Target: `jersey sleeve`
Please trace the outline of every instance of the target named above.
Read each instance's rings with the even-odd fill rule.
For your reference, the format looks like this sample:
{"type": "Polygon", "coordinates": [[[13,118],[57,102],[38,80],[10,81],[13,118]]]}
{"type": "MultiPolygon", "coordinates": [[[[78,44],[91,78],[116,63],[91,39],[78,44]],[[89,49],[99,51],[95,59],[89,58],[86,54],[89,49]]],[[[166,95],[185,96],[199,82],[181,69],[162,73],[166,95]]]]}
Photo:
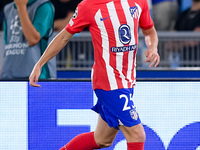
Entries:
{"type": "Polygon", "coordinates": [[[151,18],[148,4],[147,0],[142,0],[144,1],[142,10],[139,22],[140,29],[141,28],[145,30],[152,28],[154,25],[152,18],[151,18]]]}
{"type": "Polygon", "coordinates": [[[87,12],[90,10],[89,5],[85,0],[81,2],[77,7],[73,16],[65,28],[69,33],[73,34],[81,32],[85,27],[89,27],[91,21],[90,20],[91,16],[90,18],[90,12],[87,12]]]}

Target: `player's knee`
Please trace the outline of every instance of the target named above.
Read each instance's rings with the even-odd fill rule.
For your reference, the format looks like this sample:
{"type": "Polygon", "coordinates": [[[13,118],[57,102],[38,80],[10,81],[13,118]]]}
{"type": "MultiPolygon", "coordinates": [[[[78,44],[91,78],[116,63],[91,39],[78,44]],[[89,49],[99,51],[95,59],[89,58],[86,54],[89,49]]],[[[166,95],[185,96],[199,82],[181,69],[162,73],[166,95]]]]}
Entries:
{"type": "Polygon", "coordinates": [[[112,145],[113,141],[114,140],[108,139],[101,141],[97,141],[97,143],[100,147],[104,148],[109,147],[112,145]]]}
{"type": "Polygon", "coordinates": [[[144,131],[140,132],[137,134],[138,141],[139,140],[141,142],[145,142],[146,139],[146,135],[144,131]]]}
{"type": "Polygon", "coordinates": [[[135,131],[133,135],[131,137],[131,141],[144,142],[145,142],[146,138],[146,135],[144,131],[135,131]]]}
{"type": "Polygon", "coordinates": [[[122,128],[120,129],[122,129],[125,136],[128,142],[145,142],[146,136],[145,132],[142,126],[140,124],[138,127],[137,125],[137,128],[133,127],[132,129],[128,128],[128,131],[126,127],[125,130],[122,128]]]}
{"type": "Polygon", "coordinates": [[[113,144],[111,143],[99,143],[98,145],[102,148],[106,148],[111,146],[113,144]]]}
{"type": "Polygon", "coordinates": [[[133,135],[135,140],[137,141],[135,142],[145,142],[146,136],[144,129],[145,128],[141,125],[143,124],[140,124],[134,127],[136,128],[133,128],[133,132],[132,135],[133,135]]]}

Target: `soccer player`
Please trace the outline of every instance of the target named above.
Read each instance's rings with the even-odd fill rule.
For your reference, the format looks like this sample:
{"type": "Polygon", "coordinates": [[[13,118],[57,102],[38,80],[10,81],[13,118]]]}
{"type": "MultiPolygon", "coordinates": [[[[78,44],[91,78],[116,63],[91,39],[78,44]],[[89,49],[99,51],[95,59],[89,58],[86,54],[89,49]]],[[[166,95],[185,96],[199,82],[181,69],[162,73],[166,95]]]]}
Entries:
{"type": "Polygon", "coordinates": [[[34,68],[29,78],[31,86],[39,87],[38,78],[40,75],[40,70],[43,65],[60,51],[74,34],[82,31],[85,27],[89,27],[92,37],[94,49],[95,61],[92,71],[92,79],[93,87],[98,99],[97,104],[91,108],[99,114],[97,126],[94,132],[83,133],[77,136],[59,150],[89,150],[98,149],[111,146],[112,142],[120,129],[122,131],[127,141],[128,150],[143,150],[145,139],[145,133],[134,104],[132,100],[133,90],[136,80],[136,53],[138,49],[138,26],[141,28],[144,35],[146,44],[148,48],[145,53],[146,57],[146,62],[150,62],[150,67],[159,65],[160,59],[157,51],[158,39],[156,31],[152,20],[150,17],[147,0],[83,0],[78,6],[75,13],[70,21],[67,25],[54,39],[50,44],[34,68]]]}

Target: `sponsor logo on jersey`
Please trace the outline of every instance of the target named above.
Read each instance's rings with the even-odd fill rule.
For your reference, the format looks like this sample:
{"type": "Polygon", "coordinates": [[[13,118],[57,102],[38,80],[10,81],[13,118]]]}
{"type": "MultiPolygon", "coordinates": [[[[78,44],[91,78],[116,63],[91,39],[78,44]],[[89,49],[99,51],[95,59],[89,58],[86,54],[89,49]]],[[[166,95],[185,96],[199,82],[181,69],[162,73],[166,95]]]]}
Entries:
{"type": "Polygon", "coordinates": [[[108,17],[102,18],[100,18],[100,21],[103,21],[111,17],[109,15],[108,17]]]}
{"type": "Polygon", "coordinates": [[[126,44],[130,43],[131,39],[131,34],[129,25],[125,24],[122,24],[119,28],[119,30],[118,28],[120,42],[125,45],[126,44]]]}
{"type": "Polygon", "coordinates": [[[138,7],[136,6],[132,6],[134,7],[130,7],[130,9],[129,9],[132,17],[135,19],[138,19],[139,14],[138,7]]]}
{"type": "Polygon", "coordinates": [[[129,46],[115,47],[111,47],[111,52],[120,52],[133,51],[137,48],[137,45],[129,45],[129,46]]]}

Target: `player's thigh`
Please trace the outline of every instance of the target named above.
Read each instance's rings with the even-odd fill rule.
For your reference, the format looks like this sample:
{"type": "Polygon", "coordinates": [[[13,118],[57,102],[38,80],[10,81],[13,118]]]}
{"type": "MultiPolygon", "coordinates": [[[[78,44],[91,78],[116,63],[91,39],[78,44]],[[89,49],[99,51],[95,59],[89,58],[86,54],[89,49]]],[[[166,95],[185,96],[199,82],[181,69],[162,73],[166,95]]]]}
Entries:
{"type": "Polygon", "coordinates": [[[131,127],[127,127],[123,125],[119,126],[120,131],[121,130],[125,137],[128,143],[129,142],[144,142],[146,137],[144,129],[141,123],[139,124],[131,127]]]}
{"type": "Polygon", "coordinates": [[[99,114],[99,116],[97,126],[94,133],[94,137],[97,144],[102,147],[106,147],[110,146],[113,142],[119,130],[118,130],[113,127],[112,128],[110,127],[109,126],[101,117],[99,114]]]}

